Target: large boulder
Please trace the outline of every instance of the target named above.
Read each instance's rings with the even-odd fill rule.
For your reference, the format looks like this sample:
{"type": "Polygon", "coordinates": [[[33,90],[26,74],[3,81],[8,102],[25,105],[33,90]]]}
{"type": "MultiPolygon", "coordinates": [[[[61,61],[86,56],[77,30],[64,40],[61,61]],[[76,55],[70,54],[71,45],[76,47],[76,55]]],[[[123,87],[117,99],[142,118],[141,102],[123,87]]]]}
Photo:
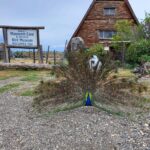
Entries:
{"type": "Polygon", "coordinates": [[[150,62],[147,62],[142,65],[137,67],[133,70],[133,73],[141,74],[142,75],[149,74],[150,72],[150,62]]]}
{"type": "Polygon", "coordinates": [[[85,44],[84,40],[80,37],[75,37],[71,39],[71,51],[80,51],[84,49],[85,48],[85,44]]]}
{"type": "Polygon", "coordinates": [[[150,73],[150,62],[146,62],[143,66],[144,66],[144,69],[145,73],[150,73]]]}

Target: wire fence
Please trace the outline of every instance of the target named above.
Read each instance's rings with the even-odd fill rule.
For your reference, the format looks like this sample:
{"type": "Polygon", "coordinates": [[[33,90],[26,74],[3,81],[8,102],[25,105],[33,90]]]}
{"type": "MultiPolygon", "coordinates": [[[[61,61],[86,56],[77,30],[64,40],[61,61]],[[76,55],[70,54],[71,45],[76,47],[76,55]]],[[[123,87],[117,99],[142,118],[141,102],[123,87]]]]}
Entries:
{"type": "MultiPolygon", "coordinates": [[[[38,63],[39,61],[39,55],[38,50],[37,52],[34,48],[33,50],[9,50],[9,53],[10,63],[38,63]]],[[[62,63],[62,62],[64,58],[64,52],[56,51],[57,50],[52,50],[48,49],[48,51],[43,51],[42,57],[43,59],[43,63],[46,64],[54,64],[54,65],[62,63]]],[[[5,55],[3,50],[1,50],[0,53],[0,60],[2,63],[4,59],[4,55],[5,55]]]]}

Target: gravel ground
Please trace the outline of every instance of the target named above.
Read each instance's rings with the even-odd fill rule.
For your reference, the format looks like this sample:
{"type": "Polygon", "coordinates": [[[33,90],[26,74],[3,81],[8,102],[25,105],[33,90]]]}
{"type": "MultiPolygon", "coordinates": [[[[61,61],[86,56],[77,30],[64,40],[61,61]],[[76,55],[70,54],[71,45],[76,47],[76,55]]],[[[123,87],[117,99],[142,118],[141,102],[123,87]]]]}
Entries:
{"type": "Polygon", "coordinates": [[[74,110],[58,113],[52,116],[47,117],[45,116],[40,117],[32,111],[32,97],[23,97],[13,94],[17,91],[23,89],[20,87],[18,88],[7,92],[0,95],[0,150],[150,150],[150,114],[145,116],[143,121],[134,122],[125,118],[121,118],[117,116],[113,116],[108,114],[93,107],[84,107],[78,108],[74,110]]]}

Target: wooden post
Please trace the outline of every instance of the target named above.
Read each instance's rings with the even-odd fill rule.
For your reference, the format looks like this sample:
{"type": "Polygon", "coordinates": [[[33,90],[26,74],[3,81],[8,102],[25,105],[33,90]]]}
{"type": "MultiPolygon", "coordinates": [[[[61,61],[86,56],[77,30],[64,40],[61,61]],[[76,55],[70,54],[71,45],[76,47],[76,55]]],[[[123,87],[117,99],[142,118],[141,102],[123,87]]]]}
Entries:
{"type": "Polygon", "coordinates": [[[30,49],[28,52],[28,57],[30,58],[31,57],[30,54],[30,49]]]}
{"type": "Polygon", "coordinates": [[[54,49],[54,65],[56,65],[56,51],[54,49]]]}
{"type": "Polygon", "coordinates": [[[68,41],[66,39],[64,51],[68,51],[67,50],[68,41]]]}
{"type": "Polygon", "coordinates": [[[11,56],[11,50],[12,49],[8,48],[8,56],[9,62],[10,64],[11,56]]]}
{"type": "Polygon", "coordinates": [[[4,27],[3,29],[3,33],[4,41],[4,51],[5,49],[4,56],[4,61],[5,63],[9,63],[9,54],[7,46],[7,31],[4,27]]]}
{"type": "Polygon", "coordinates": [[[40,60],[42,64],[43,62],[43,48],[41,44],[40,47],[40,52],[39,50],[40,54],[40,60]]]}
{"type": "Polygon", "coordinates": [[[126,63],[125,62],[125,56],[126,44],[125,42],[121,43],[123,44],[122,49],[122,64],[126,63]]]}
{"type": "Polygon", "coordinates": [[[63,59],[66,58],[67,52],[67,47],[68,43],[67,39],[65,43],[64,54],[63,59]]]}
{"type": "Polygon", "coordinates": [[[39,30],[37,28],[37,39],[38,51],[39,59],[39,63],[43,63],[43,54],[40,43],[39,30]]]}
{"type": "Polygon", "coordinates": [[[35,56],[35,49],[33,49],[33,63],[35,64],[36,63],[35,56]]]}
{"type": "Polygon", "coordinates": [[[48,63],[49,55],[50,46],[48,46],[48,50],[46,56],[46,65],[48,63]]]}

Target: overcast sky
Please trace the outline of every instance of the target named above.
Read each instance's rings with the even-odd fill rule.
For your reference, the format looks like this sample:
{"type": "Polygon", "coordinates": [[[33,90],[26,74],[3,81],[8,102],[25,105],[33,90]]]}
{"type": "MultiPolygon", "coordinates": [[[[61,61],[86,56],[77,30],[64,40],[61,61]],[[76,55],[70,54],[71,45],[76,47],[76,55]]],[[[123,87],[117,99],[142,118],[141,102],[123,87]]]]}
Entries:
{"type": "MultiPolygon", "coordinates": [[[[70,40],[69,39],[77,27],[89,6],[92,1],[93,0],[58,0],[60,1],[52,0],[0,0],[0,25],[15,25],[20,26],[18,25],[25,26],[45,26],[45,30],[41,30],[40,32],[41,38],[41,44],[43,44],[45,49],[48,45],[50,45],[52,49],[60,50],[63,49],[66,40],[70,40]]],[[[145,12],[150,12],[150,0],[129,0],[134,11],[139,20],[143,19],[145,15],[145,12]]],[[[2,40],[2,34],[0,30],[0,43],[2,40]]]]}

